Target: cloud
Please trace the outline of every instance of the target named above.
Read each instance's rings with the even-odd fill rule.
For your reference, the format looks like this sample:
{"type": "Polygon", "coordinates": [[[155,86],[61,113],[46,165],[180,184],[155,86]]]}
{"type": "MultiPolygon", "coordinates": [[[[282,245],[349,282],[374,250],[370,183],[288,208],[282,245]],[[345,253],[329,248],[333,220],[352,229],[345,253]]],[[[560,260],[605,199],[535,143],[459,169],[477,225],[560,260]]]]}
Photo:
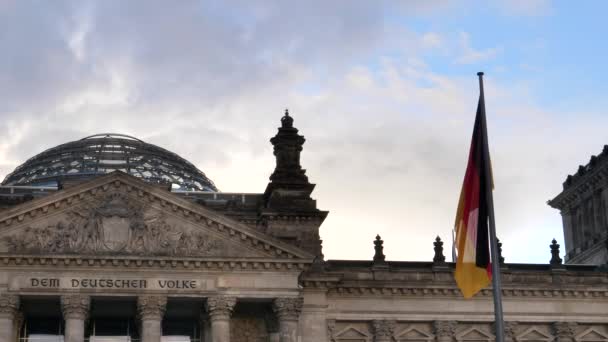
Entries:
{"type": "MultiPolygon", "coordinates": [[[[425,2],[425,6],[359,1],[260,2],[180,1],[168,6],[162,1],[97,2],[62,2],[32,6],[17,1],[0,8],[0,130],[0,174],[6,174],[19,163],[49,147],[99,132],[127,133],[175,152],[201,168],[221,190],[229,192],[263,192],[275,162],[268,139],[274,135],[284,108],[288,106],[297,126],[306,137],[302,161],[311,181],[318,184],[314,193],[320,208],[331,212],[321,231],[327,258],[371,259],[374,236],[379,232],[385,240],[387,256],[392,260],[430,260],[436,234],[448,241],[463,174],[477,98],[477,79],[439,70],[432,58],[440,58],[442,65],[479,63],[500,55],[501,47],[474,50],[470,33],[461,33],[456,47],[447,34],[437,30],[415,30],[406,24],[410,16],[430,16],[451,6],[445,2],[425,2]]],[[[535,97],[523,79],[517,82],[488,78],[487,89],[497,186],[496,195],[500,233],[508,261],[543,260],[545,244],[560,231],[559,214],[546,207],[545,200],[558,192],[563,177],[574,168],[569,161],[581,154],[573,145],[590,152],[598,141],[587,130],[597,131],[602,125],[591,127],[577,121],[569,127],[581,141],[552,138],[562,134],[563,126],[535,104],[535,97]],[[529,252],[520,256],[516,245],[529,252]]]]}
{"type": "Polygon", "coordinates": [[[477,50],[472,47],[470,35],[465,32],[460,32],[459,37],[459,50],[460,54],[457,58],[455,62],[459,64],[472,64],[481,62],[493,59],[503,51],[502,47],[494,47],[485,49],[477,50]]]}
{"type": "Polygon", "coordinates": [[[542,16],[550,14],[552,11],[552,2],[548,0],[509,0],[505,1],[498,1],[498,7],[508,14],[512,15],[523,16],[542,16]]]}

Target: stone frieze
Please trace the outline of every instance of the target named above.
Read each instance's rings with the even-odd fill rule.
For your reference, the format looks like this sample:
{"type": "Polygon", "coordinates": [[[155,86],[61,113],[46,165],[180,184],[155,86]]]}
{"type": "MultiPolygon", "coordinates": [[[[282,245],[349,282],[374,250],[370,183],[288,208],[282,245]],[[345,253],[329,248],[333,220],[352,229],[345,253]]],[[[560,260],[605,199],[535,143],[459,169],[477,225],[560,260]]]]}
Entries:
{"type": "Polygon", "coordinates": [[[225,248],[221,239],[215,238],[203,231],[188,230],[169,223],[164,212],[152,208],[137,201],[130,200],[124,193],[112,193],[95,202],[78,205],[71,209],[56,223],[42,226],[28,226],[23,231],[1,238],[10,253],[31,254],[121,254],[175,256],[218,256],[225,248]]]}

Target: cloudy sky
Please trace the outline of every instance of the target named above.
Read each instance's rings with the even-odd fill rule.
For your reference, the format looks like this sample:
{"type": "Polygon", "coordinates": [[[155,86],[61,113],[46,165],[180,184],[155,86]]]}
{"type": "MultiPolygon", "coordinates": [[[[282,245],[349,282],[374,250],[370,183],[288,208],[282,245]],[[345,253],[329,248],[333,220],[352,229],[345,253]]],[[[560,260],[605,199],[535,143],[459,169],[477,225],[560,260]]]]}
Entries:
{"type": "Polygon", "coordinates": [[[310,180],[317,184],[314,194],[320,208],[331,212],[321,230],[326,258],[372,259],[375,234],[383,236],[389,260],[431,260],[435,235],[449,241],[465,166],[478,94],[476,71],[486,72],[486,98],[491,149],[494,166],[497,228],[507,262],[548,262],[550,255],[548,246],[553,236],[563,242],[560,214],[545,203],[560,192],[564,178],[601,151],[606,138],[606,48],[605,2],[495,1],[194,1],[34,1],[0,0],[0,178],[31,156],[47,148],[99,132],[126,133],[174,151],[198,166],[225,192],[263,192],[275,162],[268,139],[274,135],[284,109],[288,107],[306,141],[302,161],[310,180]]]}

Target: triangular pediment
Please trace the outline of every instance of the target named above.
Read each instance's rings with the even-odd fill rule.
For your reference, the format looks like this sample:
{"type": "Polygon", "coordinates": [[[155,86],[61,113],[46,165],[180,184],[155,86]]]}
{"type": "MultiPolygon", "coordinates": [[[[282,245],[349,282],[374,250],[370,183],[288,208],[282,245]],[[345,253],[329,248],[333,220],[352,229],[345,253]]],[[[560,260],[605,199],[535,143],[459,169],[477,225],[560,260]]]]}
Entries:
{"type": "Polygon", "coordinates": [[[412,327],[410,327],[397,334],[396,335],[396,339],[399,341],[420,341],[429,340],[429,341],[434,339],[434,336],[412,327]]]}
{"type": "Polygon", "coordinates": [[[296,247],[287,244],[238,222],[122,172],[114,172],[90,181],[23,204],[0,213],[0,254],[46,254],[59,255],[68,254],[91,255],[132,255],[210,258],[302,259],[302,261],[312,260],[312,255],[296,247]]]}
{"type": "Polygon", "coordinates": [[[485,341],[494,340],[494,336],[488,333],[482,331],[476,328],[472,327],[463,331],[456,335],[456,339],[459,341],[485,341]]]}
{"type": "Polygon", "coordinates": [[[553,337],[544,333],[540,331],[536,328],[535,327],[531,327],[523,332],[515,338],[518,341],[549,341],[553,339],[553,337]]]}
{"type": "Polygon", "coordinates": [[[366,340],[372,336],[352,326],[348,326],[345,328],[336,334],[335,333],[335,338],[339,339],[340,340],[349,340],[353,339],[356,340],[361,339],[361,341],[368,341],[366,340]]]}
{"type": "Polygon", "coordinates": [[[594,328],[589,328],[577,335],[575,338],[576,341],[606,341],[608,340],[608,336],[600,332],[594,328]]]}

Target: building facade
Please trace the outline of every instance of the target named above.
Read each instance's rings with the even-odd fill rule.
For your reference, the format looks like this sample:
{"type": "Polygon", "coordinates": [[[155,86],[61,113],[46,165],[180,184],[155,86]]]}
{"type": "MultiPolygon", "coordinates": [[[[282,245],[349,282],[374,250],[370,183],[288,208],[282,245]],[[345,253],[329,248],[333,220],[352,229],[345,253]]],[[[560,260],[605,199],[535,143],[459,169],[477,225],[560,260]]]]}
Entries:
{"type": "MultiPolygon", "coordinates": [[[[445,261],[441,240],[434,241],[435,260],[427,262],[387,261],[383,253],[383,241],[378,235],[370,246],[370,260],[324,260],[319,229],[328,212],[319,209],[311,196],[313,188],[299,162],[304,140],[293,124],[293,118],[286,113],[275,137],[271,139],[277,161],[265,191],[255,194],[221,193],[203,173],[180,156],[126,135],[100,134],[58,146],[31,158],[6,177],[0,188],[0,342],[46,341],[239,342],[385,342],[394,341],[429,342],[494,341],[492,295],[488,288],[471,300],[463,300],[453,280],[453,264],[445,261]]],[[[512,264],[502,262],[506,336],[509,341],[608,342],[608,274],[602,266],[562,263],[557,243],[547,246],[548,264],[512,264]]]]}

